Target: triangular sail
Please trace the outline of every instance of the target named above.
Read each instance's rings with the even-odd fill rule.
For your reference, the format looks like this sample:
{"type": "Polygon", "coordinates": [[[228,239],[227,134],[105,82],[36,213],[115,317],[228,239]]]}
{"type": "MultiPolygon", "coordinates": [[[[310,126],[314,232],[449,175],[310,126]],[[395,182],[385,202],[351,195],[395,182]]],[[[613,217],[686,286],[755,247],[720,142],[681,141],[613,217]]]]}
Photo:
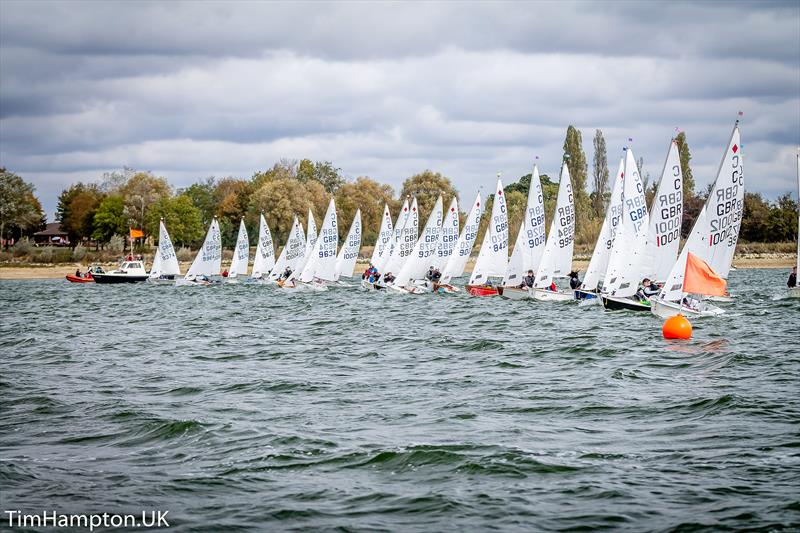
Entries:
{"type": "Polygon", "coordinates": [[[298,274],[304,267],[311,256],[312,250],[317,239],[317,228],[314,216],[310,208],[309,207],[307,219],[307,232],[305,236],[305,243],[302,260],[298,261],[297,268],[298,274]]]}
{"type": "Polygon", "coordinates": [[[418,237],[418,217],[419,219],[417,200],[414,198],[406,216],[404,224],[397,233],[398,226],[395,227],[396,233],[399,237],[396,242],[391,251],[388,260],[385,265],[382,274],[390,272],[394,273],[398,273],[406,260],[411,253],[418,237]]]}
{"type": "Polygon", "coordinates": [[[538,166],[534,165],[531,177],[526,208],[509,262],[503,284],[507,286],[517,286],[528,270],[537,271],[539,267],[546,242],[545,227],[544,202],[538,166]]]}
{"type": "Polygon", "coordinates": [[[677,142],[672,139],[659,184],[650,209],[650,214],[647,244],[642,264],[641,274],[642,278],[646,277],[654,281],[665,281],[678,256],[681,229],[683,214],[683,181],[677,142]]]}
{"type": "Polygon", "coordinates": [[[566,163],[563,163],[561,171],[559,189],[555,210],[549,233],[534,284],[534,288],[544,288],[549,287],[555,277],[565,277],[571,268],[572,256],[574,244],[575,218],[574,201],[570,175],[566,163]]]}
{"type": "Polygon", "coordinates": [[[523,219],[519,228],[512,253],[508,263],[503,281],[503,286],[515,286],[520,285],[522,279],[525,274],[523,252],[525,244],[525,219],[523,219]]]}
{"type": "Polygon", "coordinates": [[[437,249],[432,266],[441,270],[446,264],[454,250],[459,236],[459,216],[457,198],[454,197],[444,218],[441,229],[438,236],[437,249]]]}
{"type": "Polygon", "coordinates": [[[352,277],[357,260],[361,245],[361,237],[362,233],[361,224],[361,217],[360,208],[356,212],[345,241],[340,250],[336,262],[336,281],[342,276],[352,277]]]}
{"type": "Polygon", "coordinates": [[[154,260],[149,276],[152,278],[157,278],[163,275],[180,275],[180,269],[174,247],[166,228],[162,218],[159,225],[159,241],[154,260]]]}
{"type": "Polygon", "coordinates": [[[393,255],[399,253],[399,244],[403,228],[409,219],[411,212],[407,198],[403,204],[398,216],[390,237],[382,253],[373,263],[379,272],[384,272],[386,264],[389,264],[393,255]]]}
{"type": "Polygon", "coordinates": [[[233,253],[233,257],[229,273],[229,277],[246,276],[247,274],[249,259],[249,240],[246,228],[243,219],[240,221],[240,225],[236,243],[233,253]]]}
{"type": "Polygon", "coordinates": [[[272,271],[275,264],[275,256],[273,240],[268,226],[262,212],[260,216],[259,234],[259,238],[254,260],[251,277],[257,279],[272,271]]]}
{"type": "Polygon", "coordinates": [[[602,227],[599,235],[582,284],[582,290],[593,291],[597,289],[601,278],[607,270],[612,246],[622,214],[624,163],[624,158],[620,158],[619,167],[612,185],[610,199],[602,227]]]}
{"type": "MultiPolygon", "coordinates": [[[[385,204],[380,228],[370,262],[377,267],[381,262],[384,256],[388,251],[390,240],[394,233],[391,217],[388,205],[385,204]]],[[[407,210],[407,200],[404,206],[407,210]]]]}
{"type": "Polygon", "coordinates": [[[422,279],[428,267],[432,265],[437,252],[438,238],[441,231],[443,202],[441,196],[439,196],[430,214],[422,233],[401,269],[395,280],[394,285],[401,287],[407,286],[411,280],[422,279]]]}
{"type": "Polygon", "coordinates": [[[643,260],[647,244],[649,221],[643,184],[631,147],[626,150],[623,184],[623,201],[622,218],[613,243],[607,271],[603,283],[602,292],[619,297],[633,296],[637,290],[642,277],[643,260]]]}
{"type": "Polygon", "coordinates": [[[192,279],[200,275],[211,276],[220,275],[222,254],[220,229],[217,219],[214,218],[210,226],[203,244],[184,278],[188,279],[192,279]]]}
{"type": "Polygon", "coordinates": [[[318,236],[302,271],[299,277],[300,281],[307,283],[315,280],[336,281],[336,256],[338,244],[338,228],[335,201],[331,198],[318,236]]]}
{"type": "Polygon", "coordinates": [[[661,291],[659,298],[669,301],[679,301],[683,294],[683,282],[688,252],[692,253],[705,262],[723,279],[728,276],[740,227],[744,193],[744,177],[741,156],[740,132],[737,121],[722,159],[715,182],[686,242],[661,291]]]}
{"type": "Polygon", "coordinates": [[[303,260],[305,247],[305,235],[301,224],[296,216],[295,216],[285,245],[274,266],[270,275],[270,279],[277,280],[284,272],[288,266],[293,272],[297,271],[299,263],[303,260]]]}
{"type": "Polygon", "coordinates": [[[476,196],[454,249],[444,268],[442,275],[442,283],[449,283],[451,279],[462,275],[472,251],[477,235],[483,210],[480,191],[476,196]]]}
{"type": "Polygon", "coordinates": [[[502,181],[498,178],[495,191],[491,216],[478,257],[469,281],[470,285],[485,284],[490,277],[504,277],[508,258],[508,225],[506,199],[503,190],[502,181]]]}

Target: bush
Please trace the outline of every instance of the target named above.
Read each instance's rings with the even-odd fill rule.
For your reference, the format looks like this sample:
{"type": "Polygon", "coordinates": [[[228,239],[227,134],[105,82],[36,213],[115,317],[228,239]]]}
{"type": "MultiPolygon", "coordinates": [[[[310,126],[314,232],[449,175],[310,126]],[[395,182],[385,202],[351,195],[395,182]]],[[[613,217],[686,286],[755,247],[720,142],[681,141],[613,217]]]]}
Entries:
{"type": "Polygon", "coordinates": [[[118,253],[124,252],[125,241],[123,237],[115,234],[111,238],[108,244],[108,249],[113,252],[118,253]]]}
{"type": "Polygon", "coordinates": [[[20,257],[28,255],[34,247],[28,238],[24,238],[15,243],[12,249],[14,257],[20,257]]]}
{"type": "Polygon", "coordinates": [[[185,247],[181,247],[176,254],[178,260],[182,262],[191,261],[195,254],[189,248],[185,247]]]}
{"type": "Polygon", "coordinates": [[[40,248],[31,253],[30,255],[36,262],[45,263],[51,263],[53,258],[53,247],[43,247],[45,248],[40,248]]]}
{"type": "Polygon", "coordinates": [[[72,252],[72,260],[76,262],[80,262],[86,257],[87,251],[86,247],[80,244],[78,244],[72,252]]]}

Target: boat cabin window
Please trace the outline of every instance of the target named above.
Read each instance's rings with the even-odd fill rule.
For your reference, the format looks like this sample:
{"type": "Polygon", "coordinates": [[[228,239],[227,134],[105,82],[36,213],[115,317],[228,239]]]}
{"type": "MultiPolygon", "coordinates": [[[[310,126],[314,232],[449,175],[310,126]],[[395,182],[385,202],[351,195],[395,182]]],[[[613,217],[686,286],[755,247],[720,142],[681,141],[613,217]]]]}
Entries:
{"type": "Polygon", "coordinates": [[[142,268],[141,264],[138,262],[127,262],[129,263],[124,263],[122,267],[124,269],[137,269],[142,268]]]}

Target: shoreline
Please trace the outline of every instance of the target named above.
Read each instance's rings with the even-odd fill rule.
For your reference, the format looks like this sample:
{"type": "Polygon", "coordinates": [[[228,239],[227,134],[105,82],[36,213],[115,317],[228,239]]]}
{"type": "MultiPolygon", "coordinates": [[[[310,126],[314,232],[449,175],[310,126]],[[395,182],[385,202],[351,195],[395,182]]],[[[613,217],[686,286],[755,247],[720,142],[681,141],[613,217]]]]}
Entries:
{"type": "MultiPolygon", "coordinates": [[[[75,263],[51,265],[45,264],[0,263],[0,280],[27,280],[50,279],[64,279],[66,275],[72,274],[79,268],[85,271],[88,265],[75,263]]],[[[737,269],[791,269],[796,263],[795,254],[780,254],[776,253],[760,254],[750,254],[735,255],[733,266],[737,269]]],[[[584,274],[589,259],[575,259],[572,266],[584,274]]],[[[355,270],[356,274],[366,269],[368,262],[359,260],[355,270]]],[[[475,260],[471,258],[464,273],[470,273],[475,260]]],[[[116,267],[116,263],[100,263],[104,268],[111,269],[116,267]]],[[[181,262],[181,271],[184,272],[189,268],[190,262],[181,262]]]]}

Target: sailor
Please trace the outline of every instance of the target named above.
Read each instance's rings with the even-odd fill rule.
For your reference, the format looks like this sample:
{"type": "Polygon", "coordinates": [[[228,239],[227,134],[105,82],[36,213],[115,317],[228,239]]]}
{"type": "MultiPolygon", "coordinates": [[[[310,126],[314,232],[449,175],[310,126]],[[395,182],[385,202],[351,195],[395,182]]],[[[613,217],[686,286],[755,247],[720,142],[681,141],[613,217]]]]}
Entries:
{"type": "Polygon", "coordinates": [[[552,292],[557,292],[557,286],[554,280],[552,280],[550,286],[547,287],[547,291],[548,290],[552,292]]]}
{"type": "Polygon", "coordinates": [[[438,268],[434,268],[433,272],[431,275],[430,281],[437,283],[440,281],[442,275],[439,269],[438,268]]]}
{"type": "Polygon", "coordinates": [[[75,277],[81,278],[82,276],[80,269],[79,268],[76,270],[75,277]]]}
{"type": "Polygon", "coordinates": [[[797,287],[797,267],[795,266],[790,274],[787,283],[787,287],[789,288],[793,288],[797,287]]]}
{"type": "Polygon", "coordinates": [[[643,278],[641,286],[637,290],[635,294],[638,299],[644,301],[649,300],[650,297],[658,293],[659,289],[649,278],[643,278]]]}
{"type": "Polygon", "coordinates": [[[434,270],[435,270],[434,266],[430,266],[425,276],[425,279],[429,281],[433,281],[434,270]]]}
{"type": "Polygon", "coordinates": [[[229,275],[229,273],[227,269],[225,269],[222,273],[222,277],[225,278],[227,278],[229,275]]]}
{"type": "Polygon", "coordinates": [[[582,283],[580,279],[579,278],[579,272],[577,271],[571,271],[568,276],[569,276],[570,280],[570,288],[574,290],[579,289],[582,283]]]}
{"type": "Polygon", "coordinates": [[[396,278],[395,277],[391,272],[387,272],[383,277],[384,283],[389,284],[393,283],[396,278]]]}
{"type": "Polygon", "coordinates": [[[287,279],[291,276],[292,272],[291,268],[288,265],[280,278],[285,280],[287,279]]]}
{"type": "Polygon", "coordinates": [[[528,270],[527,275],[523,277],[522,282],[518,288],[532,288],[534,284],[535,280],[535,276],[534,275],[533,270],[528,270]]]}

